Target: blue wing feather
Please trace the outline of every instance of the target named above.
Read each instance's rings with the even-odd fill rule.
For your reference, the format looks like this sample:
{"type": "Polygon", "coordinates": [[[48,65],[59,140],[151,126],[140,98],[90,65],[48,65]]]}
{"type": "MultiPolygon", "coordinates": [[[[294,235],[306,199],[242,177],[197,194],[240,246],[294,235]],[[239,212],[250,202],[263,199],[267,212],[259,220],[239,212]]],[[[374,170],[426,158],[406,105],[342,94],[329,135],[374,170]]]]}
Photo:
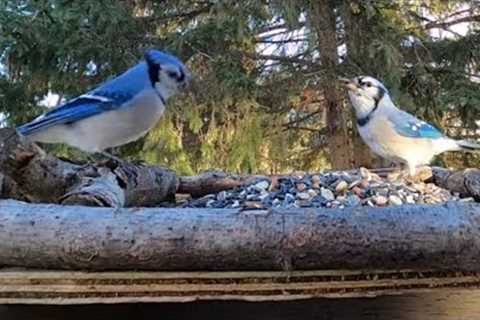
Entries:
{"type": "Polygon", "coordinates": [[[397,133],[403,136],[411,138],[426,138],[435,139],[442,138],[443,134],[438,129],[431,125],[423,121],[418,119],[412,115],[403,111],[395,112],[390,118],[394,125],[394,128],[397,133]]]}
{"type": "Polygon", "coordinates": [[[100,101],[96,99],[80,97],[48,112],[31,122],[16,128],[22,135],[28,135],[55,125],[72,123],[79,120],[99,114],[105,111],[111,110],[115,108],[114,104],[110,102],[100,101]]]}
{"type": "Polygon", "coordinates": [[[109,111],[120,107],[124,104],[149,84],[148,76],[146,71],[147,67],[145,61],[135,66],[116,78],[106,82],[97,88],[84,95],[69,101],[65,104],[55,108],[29,123],[22,125],[16,129],[23,135],[29,135],[56,125],[63,124],[67,124],[99,114],[105,111],[109,111]]]}

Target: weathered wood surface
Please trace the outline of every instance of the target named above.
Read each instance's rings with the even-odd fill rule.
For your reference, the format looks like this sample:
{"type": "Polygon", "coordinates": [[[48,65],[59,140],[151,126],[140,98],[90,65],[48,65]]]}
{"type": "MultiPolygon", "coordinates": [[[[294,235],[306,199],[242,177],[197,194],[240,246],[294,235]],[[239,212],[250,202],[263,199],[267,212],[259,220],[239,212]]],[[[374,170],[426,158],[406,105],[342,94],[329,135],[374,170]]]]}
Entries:
{"type": "Polygon", "coordinates": [[[437,290],[449,290],[461,288],[480,289],[480,274],[470,273],[402,270],[396,271],[352,271],[342,270],[271,272],[117,272],[90,272],[38,271],[31,270],[19,271],[0,270],[0,304],[80,304],[105,303],[166,302],[185,302],[202,300],[282,301],[316,298],[344,298],[375,297],[394,294],[409,294],[437,290]]]}
{"type": "Polygon", "coordinates": [[[438,167],[433,167],[432,169],[433,179],[432,177],[433,182],[437,185],[453,192],[457,192],[463,195],[473,197],[477,202],[480,201],[480,169],[471,168],[457,171],[453,171],[446,169],[438,167]]]}
{"type": "Polygon", "coordinates": [[[198,176],[184,177],[180,177],[178,193],[190,194],[194,197],[200,197],[209,194],[231,189],[252,183],[257,179],[265,176],[259,176],[251,175],[245,176],[231,175],[221,172],[207,172],[198,176]]]}
{"type": "Polygon", "coordinates": [[[0,263],[4,266],[17,266],[50,269],[126,270],[288,270],[323,269],[396,269],[400,268],[475,271],[480,271],[480,204],[452,203],[442,205],[419,205],[379,208],[326,209],[266,210],[244,211],[233,209],[186,209],[142,208],[122,209],[30,204],[9,200],[0,201],[0,263]]]}
{"type": "Polygon", "coordinates": [[[480,319],[480,290],[460,289],[457,290],[440,290],[425,292],[419,292],[398,296],[385,296],[372,299],[368,298],[346,299],[317,299],[294,301],[253,303],[242,301],[198,301],[187,305],[180,303],[137,303],[117,305],[101,304],[93,305],[55,306],[33,305],[8,305],[0,306],[0,320],[102,320],[106,319],[125,320],[139,319],[144,320],[185,320],[198,319],[221,320],[323,320],[475,320],[480,319]]]}
{"type": "Polygon", "coordinates": [[[162,167],[135,164],[124,162],[107,161],[102,163],[87,163],[81,164],[65,161],[46,153],[34,143],[30,143],[16,133],[15,129],[5,128],[0,130],[0,197],[32,202],[55,203],[69,205],[77,204],[81,205],[111,207],[157,206],[166,201],[172,201],[177,193],[188,193],[195,197],[230,189],[252,182],[258,176],[248,176],[244,177],[217,172],[208,172],[199,176],[178,178],[174,172],[162,167]]]}
{"type": "Polygon", "coordinates": [[[125,163],[104,162],[103,164],[77,164],[61,160],[46,153],[36,145],[28,142],[17,134],[14,129],[0,129],[0,167],[1,197],[36,202],[68,204],[78,204],[92,206],[120,207],[127,206],[153,206],[174,197],[178,184],[178,179],[174,172],[165,168],[125,163]]]}

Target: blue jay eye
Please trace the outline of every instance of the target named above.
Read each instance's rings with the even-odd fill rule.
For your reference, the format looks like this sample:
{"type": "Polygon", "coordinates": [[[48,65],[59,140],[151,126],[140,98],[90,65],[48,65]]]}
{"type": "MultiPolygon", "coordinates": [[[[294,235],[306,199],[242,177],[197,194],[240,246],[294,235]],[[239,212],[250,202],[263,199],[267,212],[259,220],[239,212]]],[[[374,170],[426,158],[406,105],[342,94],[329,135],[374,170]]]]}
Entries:
{"type": "Polygon", "coordinates": [[[175,78],[175,80],[178,76],[176,72],[170,71],[168,73],[167,71],[167,75],[171,78],[175,78]]]}
{"type": "Polygon", "coordinates": [[[180,69],[180,75],[177,79],[178,82],[183,82],[185,79],[185,75],[184,71],[180,69]]]}
{"type": "Polygon", "coordinates": [[[370,87],[373,85],[369,82],[366,82],[365,85],[366,87],[370,87]]]}

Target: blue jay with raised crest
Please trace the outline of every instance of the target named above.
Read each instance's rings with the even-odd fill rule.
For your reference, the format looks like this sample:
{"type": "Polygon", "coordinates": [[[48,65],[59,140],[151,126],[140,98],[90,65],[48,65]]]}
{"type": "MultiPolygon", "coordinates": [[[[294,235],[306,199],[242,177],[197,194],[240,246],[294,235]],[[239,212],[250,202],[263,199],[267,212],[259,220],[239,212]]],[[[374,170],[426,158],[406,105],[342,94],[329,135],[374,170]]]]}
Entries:
{"type": "Polygon", "coordinates": [[[187,86],[191,76],[184,64],[172,55],[152,49],[146,52],[142,61],[119,76],[102,84],[97,88],[48,111],[32,121],[17,128],[19,133],[34,142],[55,143],[65,143],[91,153],[102,153],[105,149],[122,145],[135,140],[143,136],[156,124],[163,114],[167,99],[187,86]]]}
{"type": "Polygon", "coordinates": [[[417,166],[429,164],[434,156],[447,151],[472,151],[480,149],[480,145],[468,141],[452,139],[444,135],[435,127],[396,107],[391,99],[385,86],[375,78],[367,76],[359,76],[352,79],[339,78],[348,90],[348,95],[355,112],[358,131],[363,140],[376,154],[393,162],[406,165],[411,176],[415,175],[417,166]]]}

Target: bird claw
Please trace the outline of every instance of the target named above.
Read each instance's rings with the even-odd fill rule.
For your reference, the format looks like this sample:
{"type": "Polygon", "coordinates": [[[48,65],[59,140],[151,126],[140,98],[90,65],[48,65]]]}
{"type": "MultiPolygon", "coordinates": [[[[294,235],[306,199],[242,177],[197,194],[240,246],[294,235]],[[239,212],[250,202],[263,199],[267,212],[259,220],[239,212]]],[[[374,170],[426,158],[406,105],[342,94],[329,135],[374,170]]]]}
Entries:
{"type": "Polygon", "coordinates": [[[400,165],[400,167],[397,163],[393,163],[393,167],[392,169],[393,171],[387,174],[387,180],[391,182],[395,181],[399,181],[403,180],[409,175],[408,170],[404,170],[406,169],[400,165]]]}
{"type": "Polygon", "coordinates": [[[433,173],[431,167],[427,166],[421,166],[416,169],[416,172],[415,177],[417,177],[421,182],[430,180],[433,176],[433,173]]]}
{"type": "Polygon", "coordinates": [[[417,183],[422,183],[431,179],[433,175],[432,172],[431,168],[427,166],[423,166],[416,168],[416,169],[413,173],[409,172],[405,179],[407,182],[412,184],[417,183]]]}
{"type": "Polygon", "coordinates": [[[422,182],[426,180],[432,176],[431,169],[428,167],[421,167],[413,172],[407,168],[402,169],[400,168],[397,170],[388,174],[387,176],[387,180],[392,182],[395,181],[404,181],[411,184],[422,182]]]}
{"type": "Polygon", "coordinates": [[[116,166],[125,165],[126,161],[122,159],[107,152],[98,152],[94,154],[89,156],[90,160],[97,163],[101,165],[110,166],[116,166]]]}

